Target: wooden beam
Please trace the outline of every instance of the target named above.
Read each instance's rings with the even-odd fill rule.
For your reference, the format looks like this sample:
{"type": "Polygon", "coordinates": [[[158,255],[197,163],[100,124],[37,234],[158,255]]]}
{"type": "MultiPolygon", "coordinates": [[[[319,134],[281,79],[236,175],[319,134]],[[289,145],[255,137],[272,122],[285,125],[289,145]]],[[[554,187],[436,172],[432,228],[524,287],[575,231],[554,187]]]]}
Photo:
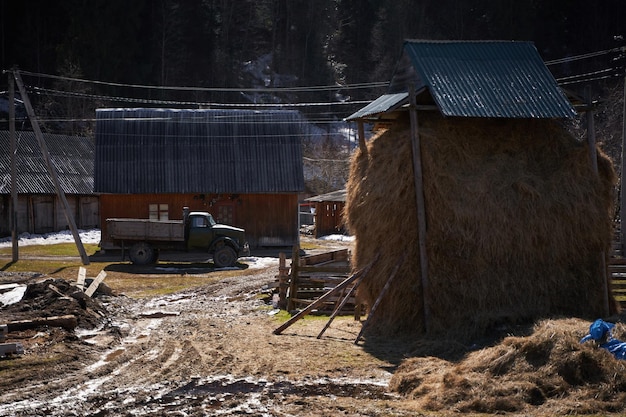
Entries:
{"type": "Polygon", "coordinates": [[[17,226],[18,197],[17,190],[17,184],[16,151],[17,147],[16,143],[15,122],[15,84],[13,75],[9,72],[8,76],[9,98],[9,122],[10,142],[11,164],[11,211],[10,215],[12,247],[12,261],[16,263],[19,259],[19,250],[17,226]]]}
{"type": "Polygon", "coordinates": [[[422,287],[423,304],[424,326],[426,332],[428,333],[430,329],[429,285],[428,268],[428,260],[426,242],[426,215],[423,185],[423,179],[421,153],[421,147],[419,135],[418,122],[416,106],[415,89],[412,83],[409,88],[409,106],[413,164],[418,226],[418,240],[420,260],[420,275],[422,287]]]}
{"type": "Polygon", "coordinates": [[[65,316],[42,317],[26,320],[11,321],[7,323],[8,331],[10,332],[34,328],[42,326],[57,327],[64,328],[68,330],[72,330],[77,327],[77,318],[73,315],[63,315],[65,316]]]}
{"type": "Polygon", "coordinates": [[[87,289],[85,290],[85,294],[90,297],[94,294],[100,284],[105,278],[107,274],[103,269],[98,275],[91,283],[87,289]]]}
{"type": "Polygon", "coordinates": [[[60,185],[58,177],[50,158],[50,155],[37,119],[31,104],[25,88],[19,71],[14,70],[13,74],[19,90],[34,132],[39,144],[51,178],[54,184],[57,194],[63,205],[65,216],[74,238],[77,247],[84,265],[89,265],[90,262],[83,245],[79,234],[67,200],[64,191],[60,185]]]}
{"type": "MultiPolygon", "coordinates": [[[[597,153],[595,133],[594,113],[592,109],[592,99],[590,86],[586,86],[585,90],[586,100],[589,107],[586,113],[587,123],[587,137],[592,169],[595,175],[598,176],[598,172],[597,153]]],[[[603,308],[605,316],[609,316],[610,312],[609,301],[610,287],[609,283],[610,277],[606,263],[605,251],[602,251],[599,256],[600,267],[604,275],[603,280],[603,308]]]]}
{"type": "Polygon", "coordinates": [[[359,147],[362,153],[366,153],[367,149],[364,134],[364,125],[363,120],[359,120],[357,121],[358,133],[358,139],[359,147]]]}
{"type": "Polygon", "coordinates": [[[400,259],[396,264],[393,270],[386,283],[376,300],[369,313],[366,321],[363,325],[360,332],[355,340],[354,344],[358,344],[358,343],[369,323],[382,299],[389,289],[391,285],[391,283],[395,277],[400,267],[403,263],[406,255],[402,255],[400,259]]]}
{"type": "Polygon", "coordinates": [[[332,322],[342,309],[346,303],[360,284],[363,279],[365,275],[363,274],[358,278],[354,284],[345,295],[341,301],[336,307],[325,326],[318,335],[316,339],[320,339],[324,333],[330,326],[332,322]]]}

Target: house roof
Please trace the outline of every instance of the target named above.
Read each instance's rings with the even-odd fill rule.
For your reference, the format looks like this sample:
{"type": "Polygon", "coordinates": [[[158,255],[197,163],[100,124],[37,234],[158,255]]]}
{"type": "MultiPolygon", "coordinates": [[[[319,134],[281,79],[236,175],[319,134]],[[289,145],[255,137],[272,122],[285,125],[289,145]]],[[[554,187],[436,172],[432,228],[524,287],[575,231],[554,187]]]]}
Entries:
{"type": "Polygon", "coordinates": [[[346,202],[347,192],[346,188],[341,190],[338,190],[328,193],[315,196],[305,199],[305,201],[312,202],[346,202]]]}
{"type": "Polygon", "coordinates": [[[543,62],[534,45],[530,42],[506,41],[437,41],[405,40],[401,58],[398,63],[386,94],[347,118],[349,120],[372,117],[408,104],[408,87],[411,83],[417,92],[417,104],[434,103],[444,116],[511,118],[571,118],[576,116],[576,112],[543,62]]]}
{"type": "Polygon", "coordinates": [[[302,163],[301,136],[306,124],[297,111],[284,111],[157,109],[97,109],[96,116],[95,190],[101,193],[134,194],[167,193],[290,193],[305,190],[302,163]]]}
{"type": "MultiPolygon", "coordinates": [[[[44,139],[61,187],[66,194],[93,194],[94,143],[91,138],[43,133],[44,139]]],[[[17,174],[16,178],[17,192],[21,194],[52,194],[56,193],[55,187],[47,169],[45,161],[34,132],[30,131],[17,131],[16,136],[16,168],[17,174]]],[[[11,172],[10,135],[9,131],[0,131],[0,194],[11,194],[11,172]]]]}

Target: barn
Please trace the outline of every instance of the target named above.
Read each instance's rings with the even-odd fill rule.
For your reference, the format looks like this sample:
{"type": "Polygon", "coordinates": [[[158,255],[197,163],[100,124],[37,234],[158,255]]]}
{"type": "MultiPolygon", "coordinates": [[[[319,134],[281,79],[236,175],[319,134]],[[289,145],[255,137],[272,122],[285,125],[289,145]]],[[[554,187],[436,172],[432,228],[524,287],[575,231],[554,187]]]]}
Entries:
{"type": "MultiPolygon", "coordinates": [[[[63,204],[58,196],[41,149],[33,131],[17,131],[16,136],[16,155],[17,221],[16,228],[18,234],[24,232],[41,234],[69,229],[63,204]]],[[[99,228],[99,197],[93,193],[94,145],[92,138],[54,134],[43,134],[44,140],[53,166],[77,227],[82,229],[99,228]]],[[[0,182],[0,236],[7,236],[11,234],[10,214],[12,210],[10,136],[9,131],[0,131],[0,174],[3,178],[0,182]]]]}
{"type": "MultiPolygon", "coordinates": [[[[265,111],[198,109],[146,109],[97,109],[96,114],[96,129],[94,189],[100,195],[102,228],[106,227],[105,218],[148,218],[166,220],[182,219],[183,207],[188,207],[193,211],[209,211],[218,222],[244,228],[251,248],[295,245],[299,238],[298,199],[304,188],[301,142],[302,134],[307,125],[296,111],[269,110],[265,111]]],[[[107,249],[107,241],[102,241],[102,247],[107,249]]]]}
{"type": "Polygon", "coordinates": [[[379,128],[367,144],[362,137],[352,158],[345,213],[348,228],[355,237],[353,265],[356,271],[372,266],[358,288],[358,296],[368,305],[378,304],[375,316],[370,317],[369,333],[428,334],[473,341],[498,326],[531,322],[541,318],[560,316],[594,318],[615,312],[617,307],[610,292],[606,268],[613,232],[615,175],[612,163],[594,143],[575,138],[566,125],[578,114],[544,64],[533,43],[506,41],[432,41],[406,40],[387,93],[347,118],[363,125],[370,122],[379,128]]]}

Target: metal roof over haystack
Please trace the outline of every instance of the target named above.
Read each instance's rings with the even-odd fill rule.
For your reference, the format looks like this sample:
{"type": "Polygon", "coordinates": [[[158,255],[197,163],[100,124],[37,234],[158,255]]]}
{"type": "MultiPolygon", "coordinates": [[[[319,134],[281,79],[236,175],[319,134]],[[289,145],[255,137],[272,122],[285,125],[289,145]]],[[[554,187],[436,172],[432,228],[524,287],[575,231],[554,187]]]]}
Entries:
{"type": "Polygon", "coordinates": [[[405,40],[401,58],[398,62],[387,93],[350,116],[345,120],[368,119],[384,119],[393,111],[408,105],[410,85],[414,87],[418,108],[426,109],[434,104],[444,116],[506,118],[572,118],[576,116],[576,112],[543,62],[533,43],[516,41],[449,41],[405,40]]]}
{"type": "Polygon", "coordinates": [[[95,190],[101,193],[128,194],[167,193],[292,193],[304,190],[301,145],[302,130],[307,126],[297,111],[214,110],[210,109],[98,109],[96,115],[95,190]]]}
{"type": "MultiPolygon", "coordinates": [[[[51,161],[56,171],[63,192],[67,194],[93,194],[94,144],[90,138],[55,134],[43,134],[51,161]]],[[[16,135],[17,147],[17,156],[16,160],[17,172],[16,184],[18,194],[56,194],[55,186],[49,172],[41,149],[33,131],[17,131],[16,135]]],[[[0,194],[11,194],[11,176],[10,136],[8,131],[0,131],[0,175],[2,179],[0,183],[0,194]]]]}

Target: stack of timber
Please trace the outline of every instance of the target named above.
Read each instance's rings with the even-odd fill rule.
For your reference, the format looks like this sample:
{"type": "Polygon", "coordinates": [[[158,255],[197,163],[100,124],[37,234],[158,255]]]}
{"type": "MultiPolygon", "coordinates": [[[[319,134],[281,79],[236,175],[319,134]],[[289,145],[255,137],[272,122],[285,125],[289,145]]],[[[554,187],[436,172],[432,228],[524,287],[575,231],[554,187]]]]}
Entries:
{"type": "Polygon", "coordinates": [[[626,263],[620,241],[620,232],[618,229],[615,234],[615,239],[613,243],[613,252],[610,258],[608,267],[611,280],[611,290],[616,300],[619,304],[622,310],[626,309],[626,263]]]}
{"type": "MultiPolygon", "coordinates": [[[[294,248],[290,271],[287,277],[288,285],[282,285],[288,288],[284,295],[285,300],[282,304],[287,306],[287,311],[292,311],[305,308],[319,298],[334,288],[348,277],[351,270],[348,250],[346,249],[300,257],[298,248],[294,248]]],[[[320,314],[332,314],[347,294],[351,294],[338,314],[355,314],[356,303],[353,293],[349,290],[352,288],[346,288],[344,292],[340,292],[335,296],[331,297],[319,306],[314,312],[320,314]]]]}

